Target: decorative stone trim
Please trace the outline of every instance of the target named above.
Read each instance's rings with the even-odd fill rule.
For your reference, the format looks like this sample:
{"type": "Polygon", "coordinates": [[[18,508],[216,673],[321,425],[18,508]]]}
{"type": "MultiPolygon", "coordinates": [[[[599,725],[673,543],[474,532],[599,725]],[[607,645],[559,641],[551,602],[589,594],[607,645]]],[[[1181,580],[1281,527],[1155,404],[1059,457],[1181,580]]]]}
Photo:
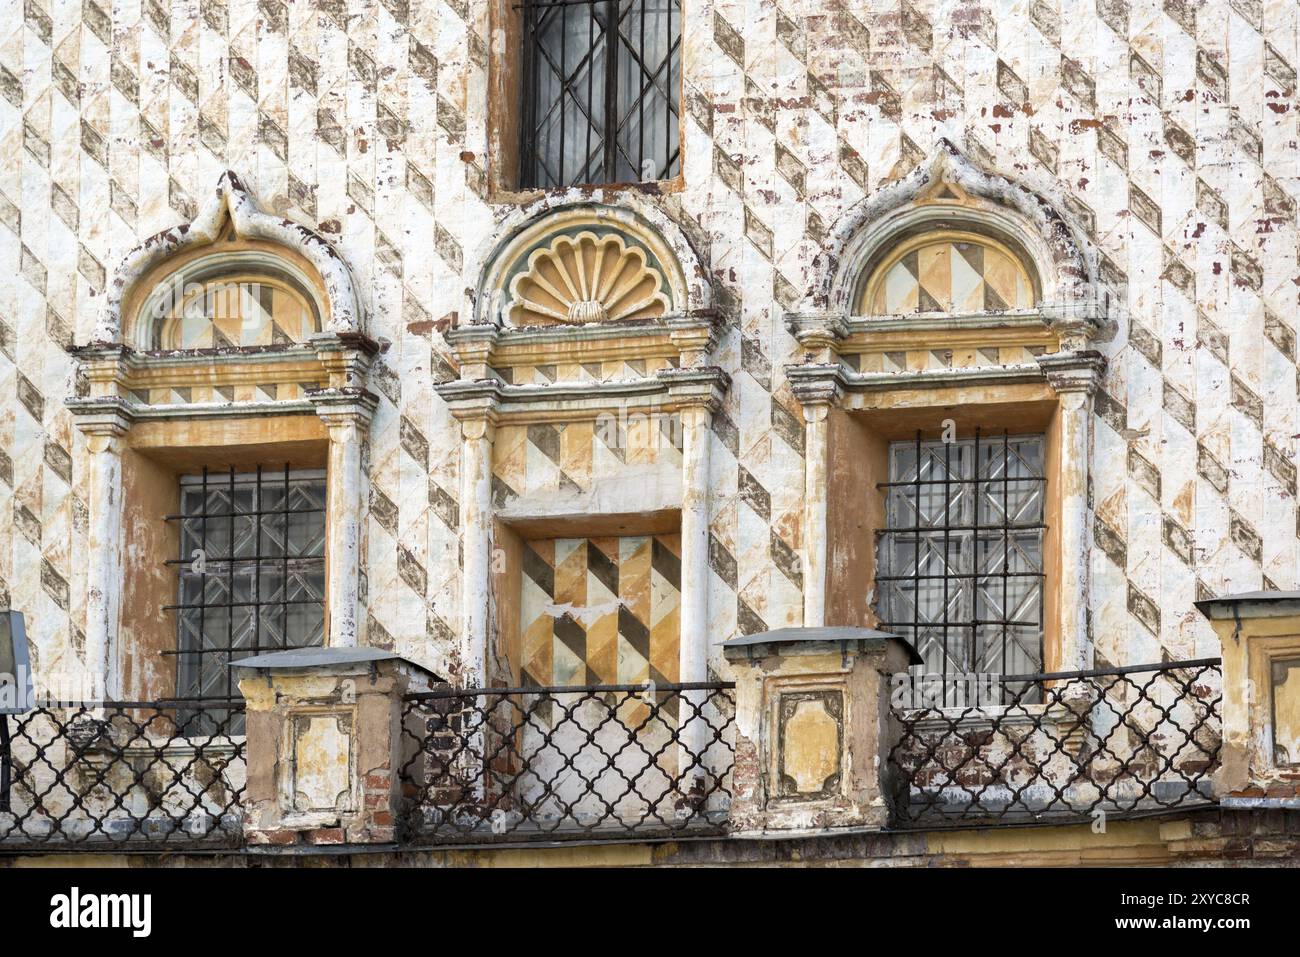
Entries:
{"type": "Polygon", "coordinates": [[[933,158],[906,177],[863,200],[837,223],[827,249],[816,258],[817,281],[809,292],[807,310],[829,309],[844,314],[850,313],[861,283],[867,278],[881,250],[891,247],[898,237],[939,221],[1013,240],[1030,256],[1038,274],[1041,302],[1061,304],[1062,309],[1077,303],[1094,302],[1095,275],[1070,227],[1050,205],[1024,187],[1004,177],[977,168],[949,140],[940,140],[933,158]]]}
{"type": "Polygon", "coordinates": [[[478,253],[480,276],[468,314],[472,316],[470,324],[509,325],[507,317],[513,306],[506,298],[515,294],[514,277],[530,267],[532,254],[553,244],[558,236],[588,232],[595,237],[616,236],[626,249],[636,249],[663,278],[664,313],[696,314],[711,308],[712,298],[707,273],[694,249],[675,223],[659,210],[630,196],[621,198],[619,205],[590,202],[573,202],[548,196],[516,212],[478,253]]]}
{"type": "Polygon", "coordinates": [[[1296,716],[1300,708],[1300,593],[1294,591],[1259,591],[1195,601],[1196,608],[1208,618],[1222,646],[1222,738],[1219,767],[1213,778],[1215,793],[1223,807],[1300,809],[1300,755],[1296,746],[1296,716]]]}
{"type": "Polygon", "coordinates": [[[558,323],[581,325],[595,323],[631,321],[659,317],[669,310],[669,300],[663,289],[665,283],[662,271],[649,265],[643,247],[627,245],[619,233],[600,235],[585,230],[575,236],[564,234],[529,255],[527,269],[512,278],[509,289],[511,300],[503,311],[511,326],[520,327],[558,323]]]}
{"type": "Polygon", "coordinates": [[[888,826],[902,790],[893,779],[888,757],[902,732],[889,707],[890,675],[921,661],[912,646],[897,636],[865,628],[837,627],[785,628],[730,640],[722,646],[736,676],[736,741],[729,820],[733,835],[750,838],[776,834],[819,833],[838,829],[881,830],[888,826]]]}
{"type": "Polygon", "coordinates": [[[396,654],[377,649],[295,649],[257,656],[234,663],[245,676],[238,683],[246,702],[248,773],[244,803],[244,835],[251,845],[387,844],[397,840],[400,809],[400,770],[405,760],[404,745],[415,740],[402,732],[402,696],[409,691],[426,691],[438,677],[396,654]]]}
{"type": "Polygon", "coordinates": [[[327,331],[360,333],[365,329],[363,312],[348,266],[329,243],[312,230],[293,221],[265,213],[234,171],[227,170],[219,179],[214,191],[193,222],[169,228],[149,238],[128,253],[116,271],[108,287],[104,310],[94,331],[94,341],[98,343],[121,343],[126,333],[122,308],[125,294],[136,282],[169,257],[190,248],[216,242],[228,220],[239,238],[268,241],[298,252],[314,267],[320,277],[329,307],[327,331]]]}
{"type": "Polygon", "coordinates": [[[1098,387],[1106,367],[1106,359],[1094,349],[1081,351],[1040,356],[1037,361],[1052,388],[1059,393],[1072,392],[1084,392],[1090,397],[1098,387]]]}

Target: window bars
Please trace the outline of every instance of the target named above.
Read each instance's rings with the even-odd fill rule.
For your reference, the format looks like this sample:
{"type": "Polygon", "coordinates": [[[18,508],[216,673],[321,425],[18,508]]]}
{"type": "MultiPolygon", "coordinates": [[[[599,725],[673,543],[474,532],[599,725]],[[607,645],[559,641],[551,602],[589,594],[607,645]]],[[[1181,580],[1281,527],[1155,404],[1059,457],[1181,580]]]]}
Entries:
{"type": "Polygon", "coordinates": [[[991,684],[995,700],[1004,697],[1000,684],[978,680],[982,676],[1041,671],[1043,625],[1044,441],[1040,435],[985,437],[977,430],[972,440],[924,441],[918,431],[916,439],[890,444],[888,482],[879,484],[886,494],[886,528],[877,546],[883,627],[909,638],[925,662],[912,670],[914,705],[960,706],[985,702],[991,684]]]}
{"type": "Polygon", "coordinates": [[[524,71],[521,134],[520,186],[527,188],[670,179],[680,172],[681,0],[525,0],[521,5],[524,71]]]}
{"type": "MultiPolygon", "coordinates": [[[[324,627],[326,475],[321,471],[291,471],[287,465],[281,470],[270,471],[210,473],[181,478],[180,513],[165,518],[180,525],[180,557],[167,563],[179,567],[178,603],[167,607],[177,610],[177,689],[179,698],[231,703],[241,699],[229,663],[257,653],[322,644],[324,627]]],[[[232,731],[242,732],[242,715],[233,714],[232,731]]],[[[184,714],[185,721],[219,712],[207,711],[197,715],[184,714]]]]}
{"type": "Polygon", "coordinates": [[[734,747],[734,684],[704,683],[442,690],[407,695],[404,704],[402,786],[407,802],[404,814],[407,838],[416,843],[450,844],[539,839],[648,839],[685,834],[719,834],[725,830],[734,747]]]}

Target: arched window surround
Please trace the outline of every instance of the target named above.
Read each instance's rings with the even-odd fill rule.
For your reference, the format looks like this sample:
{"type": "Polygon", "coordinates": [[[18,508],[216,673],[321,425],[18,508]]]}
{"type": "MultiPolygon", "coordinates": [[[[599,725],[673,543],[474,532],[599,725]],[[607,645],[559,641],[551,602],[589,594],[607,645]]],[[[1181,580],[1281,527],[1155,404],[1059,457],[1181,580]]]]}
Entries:
{"type": "Polygon", "coordinates": [[[106,294],[104,309],[94,331],[93,341],[102,344],[129,344],[135,331],[131,329],[133,294],[152,277],[160,265],[169,271],[180,262],[175,257],[219,243],[223,238],[235,238],[255,248],[299,258],[319,278],[325,310],[324,330],[337,334],[364,334],[364,314],[349,267],[332,245],[308,227],[264,211],[236,173],[228,170],[221,176],[211,196],[191,223],[171,227],[149,238],[128,252],[115,272],[106,294]]]}
{"type": "Polygon", "coordinates": [[[1074,231],[1050,203],[1017,182],[975,166],[950,141],[940,139],[931,160],[857,204],[836,223],[826,247],[814,263],[814,281],[796,313],[834,313],[845,317],[861,313],[855,308],[862,285],[882,257],[900,240],[927,231],[950,229],[983,234],[1015,251],[1038,279],[1036,306],[1043,312],[1096,315],[1103,311],[1094,265],[1074,231]]]}
{"type": "MultiPolygon", "coordinates": [[[[330,313],[321,282],[315,271],[299,254],[264,242],[245,242],[229,237],[212,245],[181,254],[159,264],[138,282],[127,299],[125,315],[129,318],[124,337],[127,344],[142,352],[188,351],[186,346],[168,343],[174,331],[168,328],[180,322],[179,314],[200,288],[209,294],[218,284],[241,283],[258,283],[284,288],[311,312],[311,327],[287,344],[307,346],[309,337],[323,331],[330,313]]],[[[234,346],[251,345],[235,341],[234,346]]]]}
{"type": "Polygon", "coordinates": [[[939,442],[949,422],[961,440],[976,434],[1043,434],[1048,495],[1044,551],[1043,664],[1049,671],[1091,667],[1092,638],[1088,631],[1090,516],[1087,494],[1092,445],[1092,395],[1105,371],[1105,358],[1091,346],[1106,309],[1087,254],[1063,216],[1043,199],[1016,182],[974,166],[948,141],[940,141],[930,162],[864,200],[841,218],[815,265],[814,280],[798,309],[786,315],[786,326],[798,343],[797,358],[784,370],[805,418],[804,625],[874,625],[882,620],[877,602],[875,535],[889,527],[879,493],[890,481],[887,453],[892,442],[939,442]],[[877,314],[861,304],[867,287],[906,245],[948,235],[965,235],[1011,252],[1035,281],[1030,308],[877,314]]]}
{"type": "Polygon", "coordinates": [[[215,467],[230,475],[258,470],[326,469],[326,642],[336,646],[356,645],[363,637],[364,614],[359,574],[364,553],[364,481],[360,450],[379,399],[366,388],[367,371],[378,346],[363,333],[363,314],[348,266],[331,245],[309,228],[264,211],[233,172],[225,172],[194,221],[162,231],[129,251],[116,270],[90,343],[73,347],[77,393],[65,401],[88,445],[85,668],[104,677],[109,695],[142,698],[176,693],[162,661],[169,641],[166,608],[174,599],[175,536],[167,520],[183,478],[215,467]],[[222,274],[287,279],[319,316],[319,332],[283,344],[168,350],[155,349],[156,312],[150,304],[177,284],[222,274]]]}

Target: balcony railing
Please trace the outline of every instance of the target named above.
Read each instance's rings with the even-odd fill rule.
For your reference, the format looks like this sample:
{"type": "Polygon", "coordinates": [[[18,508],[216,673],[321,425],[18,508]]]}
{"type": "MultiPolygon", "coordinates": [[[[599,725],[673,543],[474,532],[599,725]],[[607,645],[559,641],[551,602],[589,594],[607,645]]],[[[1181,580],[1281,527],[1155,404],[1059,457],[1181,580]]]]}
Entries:
{"type": "Polygon", "coordinates": [[[901,802],[898,824],[911,828],[1103,821],[1111,817],[1147,816],[1214,803],[1209,784],[1220,746],[1221,660],[1211,658],[1173,663],[1003,678],[1002,704],[991,707],[893,710],[902,727],[901,738],[889,756],[906,796],[901,802]]]}
{"type": "MultiPolygon", "coordinates": [[[[402,701],[400,785],[403,841],[418,846],[566,840],[649,840],[726,834],[735,746],[735,697],[732,683],[437,690],[407,695],[402,701]]],[[[887,757],[900,800],[893,827],[930,828],[1083,822],[1166,813],[1214,804],[1209,782],[1219,756],[1221,673],[1218,658],[1164,664],[1006,678],[996,706],[934,709],[894,708],[900,738],[887,757]]],[[[246,777],[245,738],[232,732],[240,712],[172,701],[45,706],[5,720],[9,736],[0,745],[0,850],[242,848],[242,804],[246,777]]]]}
{"type": "Polygon", "coordinates": [[[403,736],[409,758],[401,769],[408,839],[416,843],[448,844],[499,841],[638,838],[724,833],[729,802],[728,782],[734,754],[734,686],[725,682],[687,684],[448,690],[411,694],[405,699],[403,736]]]}
{"type": "Polygon", "coordinates": [[[0,846],[3,850],[93,848],[235,846],[243,843],[240,802],[246,776],[244,738],[226,733],[241,707],[222,705],[219,711],[186,702],[113,702],[60,706],[48,705],[4,718],[0,746],[0,846]]]}

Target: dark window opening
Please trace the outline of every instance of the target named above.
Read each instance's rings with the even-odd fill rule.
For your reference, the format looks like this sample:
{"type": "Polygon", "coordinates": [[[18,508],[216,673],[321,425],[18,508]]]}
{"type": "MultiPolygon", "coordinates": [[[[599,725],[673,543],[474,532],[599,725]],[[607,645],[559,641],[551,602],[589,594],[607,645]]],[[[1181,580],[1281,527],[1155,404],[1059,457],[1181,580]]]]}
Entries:
{"type": "Polygon", "coordinates": [[[1042,435],[982,437],[978,431],[973,439],[947,442],[917,439],[890,444],[888,482],[884,484],[887,526],[880,542],[877,583],[881,597],[882,627],[909,638],[925,663],[912,669],[914,706],[953,707],[999,704],[1015,693],[991,677],[1040,673],[1043,660],[1044,441],[1042,435]]]}
{"type": "Polygon", "coordinates": [[[177,698],[203,702],[204,710],[180,717],[186,726],[202,730],[203,721],[242,734],[243,712],[229,712],[211,705],[239,701],[238,672],[230,669],[231,662],[261,653],[323,644],[324,629],[326,485],[324,472],[284,469],[200,474],[181,478],[180,514],[166,517],[180,523],[180,557],[168,563],[179,566],[177,617],[177,698]]]}
{"type": "Polygon", "coordinates": [[[671,179],[680,173],[679,91],[681,76],[681,12],[679,0],[526,0],[522,3],[524,62],[521,185],[526,188],[671,179]]]}

